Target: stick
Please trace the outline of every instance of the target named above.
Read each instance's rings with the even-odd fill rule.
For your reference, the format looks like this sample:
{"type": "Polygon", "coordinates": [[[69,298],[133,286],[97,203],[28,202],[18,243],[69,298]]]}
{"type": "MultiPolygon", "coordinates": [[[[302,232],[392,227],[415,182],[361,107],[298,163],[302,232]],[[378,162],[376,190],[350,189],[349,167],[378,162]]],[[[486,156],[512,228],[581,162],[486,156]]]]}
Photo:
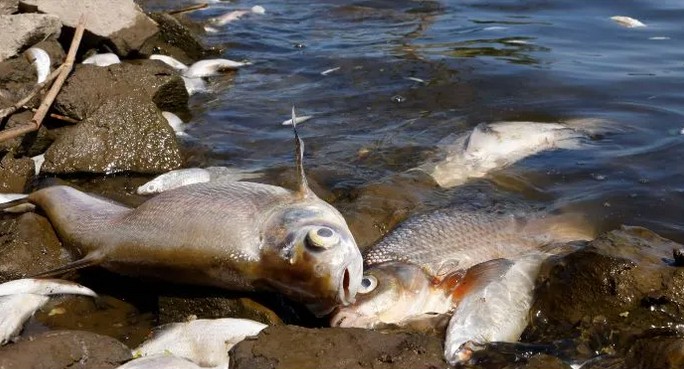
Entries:
{"type": "Polygon", "coordinates": [[[172,15],[184,13],[193,11],[201,9],[208,7],[208,3],[200,3],[202,4],[198,4],[178,9],[174,10],[167,11],[167,14],[172,15]]]}
{"type": "Polygon", "coordinates": [[[85,27],[85,17],[83,14],[80,19],[74,35],[65,61],[60,68],[60,72],[41,104],[38,108],[30,124],[17,127],[0,132],[0,142],[20,136],[26,133],[34,131],[39,129],[46,114],[60,90],[63,84],[73,68],[75,57],[83,35],[85,27]]]}
{"type": "Polygon", "coordinates": [[[34,88],[30,91],[28,95],[10,107],[0,110],[0,120],[12,114],[18,110],[23,107],[37,94],[41,91],[53,81],[61,72],[63,68],[63,64],[55,70],[46,78],[46,80],[34,86],[34,88]]]}
{"type": "MultiPolygon", "coordinates": [[[[81,121],[70,117],[54,113],[50,113],[49,116],[52,118],[73,124],[77,124],[81,121]]],[[[31,108],[27,106],[23,106],[24,109],[30,110],[35,113],[38,110],[35,108],[31,108]]]]}

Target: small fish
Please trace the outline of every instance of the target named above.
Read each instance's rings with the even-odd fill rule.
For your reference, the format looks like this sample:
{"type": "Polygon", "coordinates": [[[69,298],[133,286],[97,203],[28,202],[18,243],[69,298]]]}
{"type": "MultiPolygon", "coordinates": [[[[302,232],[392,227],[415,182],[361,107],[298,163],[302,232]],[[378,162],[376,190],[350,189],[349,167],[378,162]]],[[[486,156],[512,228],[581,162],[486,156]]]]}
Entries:
{"type": "MultiPolygon", "coordinates": [[[[305,122],[314,117],[312,116],[299,116],[297,117],[296,118],[296,122],[294,123],[299,124],[305,122]]],[[[292,119],[287,119],[280,124],[282,125],[292,125],[292,119]]]]}
{"type": "Polygon", "coordinates": [[[156,177],[138,188],[137,193],[141,195],[147,195],[159,193],[180,187],[196,183],[202,183],[219,180],[238,181],[245,179],[261,178],[261,174],[227,167],[208,167],[206,168],[190,168],[174,170],[156,177]]]}
{"type": "MultiPolygon", "coordinates": [[[[157,354],[159,355],[141,357],[130,361],[116,368],[117,369],[201,369],[203,368],[186,359],[180,358],[170,354],[157,354]]],[[[228,366],[221,366],[212,369],[228,369],[228,366]]]]}
{"type": "Polygon", "coordinates": [[[184,79],[185,86],[187,91],[190,96],[194,95],[194,94],[208,91],[207,85],[203,79],[198,77],[196,78],[190,78],[182,76],[183,81],[184,79]]]}
{"type": "Polygon", "coordinates": [[[525,122],[502,122],[478,125],[470,132],[464,134],[450,135],[438,143],[441,154],[440,158],[428,162],[411,170],[419,170],[429,174],[442,188],[449,188],[463,184],[470,178],[480,178],[494,170],[503,168],[527,157],[546,150],[559,149],[580,149],[586,147],[586,142],[593,134],[607,131],[611,123],[600,120],[579,119],[572,121],[574,128],[570,124],[525,122]]]}
{"type": "Polygon", "coordinates": [[[593,238],[594,232],[588,224],[576,214],[570,213],[552,216],[541,213],[518,215],[497,214],[484,211],[463,211],[452,208],[446,208],[410,218],[389,233],[365,253],[364,260],[367,267],[359,289],[356,303],[339,309],[332,319],[332,325],[369,328],[382,324],[402,324],[417,317],[449,313],[463,294],[467,294],[473,283],[463,283],[464,273],[473,266],[498,258],[511,258],[550,245],[576,240],[585,240],[593,238]]]}
{"type": "Polygon", "coordinates": [[[43,164],[45,160],[44,154],[40,154],[42,155],[38,155],[30,158],[33,160],[34,164],[35,175],[37,175],[39,174],[43,164]]]}
{"type": "Polygon", "coordinates": [[[630,28],[646,27],[646,25],[637,19],[626,16],[612,16],[611,19],[612,20],[618,24],[625,27],[630,28]]]}
{"type": "Polygon", "coordinates": [[[324,76],[339,70],[342,68],[340,67],[336,67],[332,68],[322,71],[320,74],[324,76]]]}
{"type": "Polygon", "coordinates": [[[208,77],[218,75],[226,71],[234,70],[247,65],[252,65],[248,62],[239,62],[227,59],[207,59],[205,60],[201,60],[191,65],[188,69],[183,72],[185,77],[191,78],[208,77]]]}
{"type": "Polygon", "coordinates": [[[184,122],[176,115],[172,113],[167,111],[164,111],[161,113],[163,116],[167,121],[169,125],[174,131],[177,135],[181,135],[184,134],[185,126],[184,122]]]}
{"type": "Polygon", "coordinates": [[[112,53],[104,53],[102,54],[95,54],[89,57],[82,61],[82,64],[92,64],[101,67],[109,66],[110,65],[122,63],[116,54],[112,53]]]}
{"type": "Polygon", "coordinates": [[[49,56],[47,52],[40,48],[32,47],[27,49],[24,55],[26,56],[29,61],[33,64],[36,69],[37,77],[37,83],[41,83],[45,81],[50,72],[51,61],[49,56]]]}
{"type": "Polygon", "coordinates": [[[170,56],[159,54],[153,54],[149,56],[149,59],[162,61],[164,63],[168,65],[177,70],[182,71],[188,69],[188,66],[174,58],[170,56]]]}
{"type": "Polygon", "coordinates": [[[228,366],[229,360],[229,350],[247,337],[256,335],[267,326],[261,323],[245,319],[223,318],[221,319],[200,319],[182,323],[176,323],[164,325],[155,329],[153,335],[132,352],[135,357],[146,357],[166,353],[189,360],[202,367],[228,366]]]}
{"type": "Polygon", "coordinates": [[[123,274],[152,277],[173,282],[214,286],[235,290],[265,290],[276,291],[310,307],[316,314],[326,314],[338,305],[347,305],[353,302],[361,282],[363,266],[361,254],[344,218],[334,207],[316,196],[308,186],[302,163],[304,148],[295,126],[295,159],[298,183],[295,190],[260,183],[220,180],[180,187],[151,198],[135,209],[64,186],[47,187],[32,193],[24,200],[41,207],[64,244],[84,257],[63,267],[42,273],[41,277],[59,275],[72,270],[98,265],[123,274]]]}
{"type": "Polygon", "coordinates": [[[18,334],[27,320],[48,301],[50,295],[65,294],[72,294],[96,297],[97,295],[91,290],[85,287],[69,281],[53,279],[36,279],[27,278],[12,281],[0,284],[0,345],[7,343],[10,339],[18,334]]]}
{"type": "Polygon", "coordinates": [[[247,10],[235,10],[226,13],[218,17],[214,18],[210,20],[213,24],[219,26],[223,26],[234,21],[238,20],[245,15],[251,12],[247,10]]]}
{"type": "Polygon", "coordinates": [[[415,77],[405,77],[405,79],[420,83],[425,83],[425,80],[415,77]]]}
{"type": "Polygon", "coordinates": [[[445,343],[445,358],[452,365],[467,362],[471,357],[473,352],[490,342],[517,342],[528,323],[528,313],[532,304],[535,281],[542,263],[548,254],[535,252],[513,260],[498,259],[487,262],[470,269],[463,280],[476,280],[476,286],[471,286],[459,301],[447,328],[445,343]],[[486,277],[469,277],[471,273],[488,273],[486,277]]]}

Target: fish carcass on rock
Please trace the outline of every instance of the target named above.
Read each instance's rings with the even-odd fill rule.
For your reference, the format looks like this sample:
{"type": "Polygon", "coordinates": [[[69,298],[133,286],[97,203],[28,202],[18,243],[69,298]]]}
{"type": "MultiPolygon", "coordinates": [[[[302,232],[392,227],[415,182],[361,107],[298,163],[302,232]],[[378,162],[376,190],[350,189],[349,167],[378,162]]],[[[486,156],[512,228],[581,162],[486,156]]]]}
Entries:
{"type": "Polygon", "coordinates": [[[176,188],[196,183],[202,183],[219,180],[236,181],[247,179],[261,178],[261,174],[239,169],[224,167],[208,167],[206,168],[189,168],[174,170],[156,177],[150,181],[138,187],[137,193],[141,195],[146,195],[159,193],[176,188]]]}
{"type": "MultiPolygon", "coordinates": [[[[208,285],[237,290],[271,289],[306,304],[317,313],[324,314],[339,304],[346,305],[353,302],[362,277],[362,257],[343,217],[334,207],[317,197],[308,187],[302,164],[303,145],[295,127],[296,159],[299,184],[295,191],[267,184],[221,180],[181,187],[156,196],[134,209],[64,186],[49,187],[30,194],[26,200],[42,208],[63,242],[79,252],[84,258],[44,275],[55,275],[74,269],[97,265],[125,274],[151,277],[183,283],[208,285]]],[[[16,201],[0,205],[0,209],[16,205],[16,201]]]]}
{"type": "MultiPolygon", "coordinates": [[[[575,240],[586,240],[593,237],[593,230],[575,214],[548,215],[540,212],[523,215],[507,215],[480,210],[464,211],[453,208],[447,208],[411,218],[401,224],[365,253],[366,269],[356,302],[352,305],[339,308],[330,321],[333,326],[372,328],[390,324],[405,326],[422,326],[426,324],[442,324],[445,316],[450,315],[454,309],[463,309],[461,315],[472,314],[468,322],[476,322],[474,315],[485,325],[466,325],[467,331],[456,330],[451,339],[460,342],[466,336],[473,340],[506,339],[521,334],[516,330],[525,320],[529,303],[524,296],[531,295],[533,286],[526,283],[535,279],[536,269],[506,260],[552,248],[554,245],[575,240]],[[530,290],[513,302],[513,296],[501,296],[501,299],[510,298],[513,304],[500,303],[492,307],[479,307],[475,296],[517,288],[522,293],[527,286],[530,290]],[[497,332],[495,322],[507,325],[497,332]],[[498,334],[490,334],[489,329],[498,334]],[[491,262],[494,258],[501,261],[491,262]],[[509,278],[514,280],[507,284],[509,278]]],[[[451,352],[462,352],[460,345],[451,352]]],[[[528,256],[529,260],[538,260],[538,256],[528,256]]],[[[455,327],[462,323],[450,323],[455,327]]]]}
{"type": "Polygon", "coordinates": [[[587,142],[593,135],[607,131],[612,123],[597,119],[575,119],[565,124],[511,121],[477,125],[470,133],[451,135],[438,142],[440,157],[412,169],[422,171],[430,175],[442,188],[450,188],[463,184],[470,178],[480,178],[494,170],[503,168],[527,157],[543,151],[555,149],[579,149],[587,147],[587,142]]]}

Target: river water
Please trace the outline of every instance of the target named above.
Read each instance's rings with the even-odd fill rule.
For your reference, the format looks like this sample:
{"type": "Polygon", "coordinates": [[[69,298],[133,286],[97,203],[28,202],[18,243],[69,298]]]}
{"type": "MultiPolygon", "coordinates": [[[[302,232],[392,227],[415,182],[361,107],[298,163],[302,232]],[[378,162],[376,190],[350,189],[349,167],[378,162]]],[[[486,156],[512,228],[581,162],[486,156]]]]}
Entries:
{"type": "MultiPolygon", "coordinates": [[[[477,1],[261,1],[211,2],[208,8],[186,15],[201,24],[226,12],[261,5],[267,13],[248,15],[201,37],[209,45],[225,48],[222,57],[254,63],[229,76],[210,79],[211,93],[194,95],[191,102],[187,133],[197,138],[204,148],[194,164],[230,166],[268,171],[267,182],[285,185],[293,182],[292,130],[281,125],[295,104],[299,115],[315,116],[300,127],[306,146],[305,166],[315,192],[341,209],[362,247],[370,244],[392,225],[413,213],[475,198],[483,193],[498,199],[513,199],[542,207],[568,209],[585,214],[603,231],[621,224],[642,225],[678,242],[684,242],[684,29],[684,9],[680,1],[542,1],[497,0],[477,1]],[[595,140],[589,149],[573,151],[546,151],[450,191],[403,181],[400,175],[432,155],[436,142],[450,134],[470,130],[479,123],[503,120],[563,121],[577,118],[600,118],[614,122],[613,130],[595,140]],[[609,19],[616,15],[632,16],[648,25],[644,28],[626,28],[609,19]],[[375,200],[360,204],[357,199],[370,197],[375,200]]],[[[155,319],[114,306],[111,310],[124,316],[103,318],[135,325],[142,321],[143,333],[155,319]]],[[[192,4],[184,1],[142,1],[147,10],[165,10],[192,4]]],[[[119,338],[131,344],[141,339],[129,330],[119,338]]]]}

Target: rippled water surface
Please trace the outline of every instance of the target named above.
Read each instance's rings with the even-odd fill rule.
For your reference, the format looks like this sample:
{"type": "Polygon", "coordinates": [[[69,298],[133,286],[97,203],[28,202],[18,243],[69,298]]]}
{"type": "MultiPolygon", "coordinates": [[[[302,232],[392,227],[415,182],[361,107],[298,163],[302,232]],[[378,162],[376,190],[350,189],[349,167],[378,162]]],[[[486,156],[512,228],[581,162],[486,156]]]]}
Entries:
{"type": "MultiPolygon", "coordinates": [[[[345,193],[411,167],[427,156],[436,142],[450,133],[468,130],[478,123],[505,120],[560,121],[575,118],[602,118],[617,122],[618,129],[601,138],[589,150],[544,152],[491,175],[487,181],[473,181],[496,190],[551,205],[573,208],[590,214],[606,228],[622,223],[643,225],[672,238],[684,241],[684,151],[683,118],[684,8],[679,1],[485,1],[303,1],[219,2],[188,16],[202,22],[231,10],[261,5],[267,10],[265,15],[251,15],[204,36],[207,43],[226,47],[225,58],[251,60],[255,65],[240,70],[231,80],[215,81],[218,93],[194,97],[190,132],[210,147],[209,163],[254,168],[288,168],[292,163],[291,131],[280,126],[295,103],[300,114],[315,116],[301,128],[307,147],[306,167],[314,180],[333,193],[345,193]],[[609,19],[615,15],[627,15],[645,22],[646,28],[624,28],[609,19]],[[340,68],[324,76],[320,73],[333,68],[340,68]]],[[[350,201],[339,200],[339,206],[350,219],[362,212],[350,201]]],[[[149,9],[173,8],[183,2],[149,2],[149,9]]],[[[450,203],[451,195],[440,195],[432,207],[450,203]]]]}
{"type": "MultiPolygon", "coordinates": [[[[224,47],[223,57],[254,62],[231,76],[210,80],[214,93],[193,96],[188,132],[209,148],[196,164],[221,165],[268,170],[275,173],[269,181],[285,185],[292,182],[292,131],[280,125],[295,104],[299,114],[315,116],[300,128],[307,147],[305,165],[315,191],[342,210],[362,245],[368,245],[388,227],[416,211],[469,200],[481,194],[578,211],[588,215],[604,230],[622,223],[646,226],[667,237],[684,242],[684,89],[684,7],[681,1],[462,0],[456,1],[263,1],[212,2],[208,8],[187,15],[200,23],[231,10],[263,5],[265,15],[250,15],[203,36],[207,44],[224,47]],[[594,142],[588,150],[544,152],[450,191],[404,182],[396,175],[419,164],[433,152],[435,143],[451,133],[467,131],[479,123],[506,120],[562,121],[575,118],[601,118],[616,122],[615,129],[594,142]],[[646,24],[646,28],[623,28],[609,18],[616,15],[634,16],[646,24]],[[355,201],[368,192],[381,206],[355,201]],[[403,201],[406,196],[420,196],[421,202],[403,201]],[[325,76],[320,72],[339,67],[325,76]]],[[[142,3],[149,10],[177,8],[189,2],[150,0],[142,3]]]]}

